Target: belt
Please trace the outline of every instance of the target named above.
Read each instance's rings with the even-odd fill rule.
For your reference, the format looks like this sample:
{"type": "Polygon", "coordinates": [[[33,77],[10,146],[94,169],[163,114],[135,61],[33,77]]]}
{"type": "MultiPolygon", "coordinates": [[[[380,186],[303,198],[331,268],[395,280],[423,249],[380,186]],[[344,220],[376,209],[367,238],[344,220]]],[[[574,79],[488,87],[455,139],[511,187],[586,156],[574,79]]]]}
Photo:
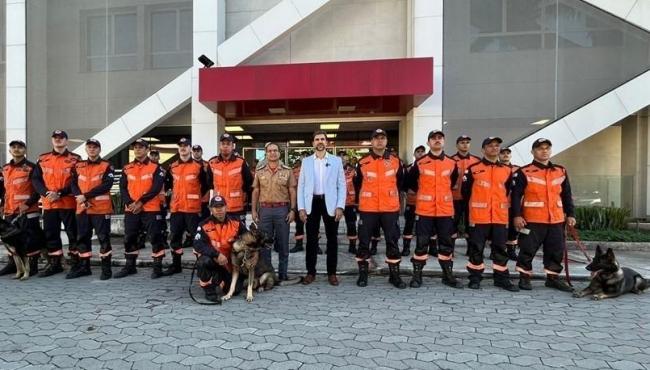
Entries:
{"type": "Polygon", "coordinates": [[[313,197],[313,199],[318,199],[323,200],[325,199],[325,195],[323,194],[317,194],[319,195],[314,194],[313,197]]]}
{"type": "Polygon", "coordinates": [[[285,207],[289,206],[289,202],[261,202],[260,205],[261,207],[268,208],[274,208],[285,207]]]}

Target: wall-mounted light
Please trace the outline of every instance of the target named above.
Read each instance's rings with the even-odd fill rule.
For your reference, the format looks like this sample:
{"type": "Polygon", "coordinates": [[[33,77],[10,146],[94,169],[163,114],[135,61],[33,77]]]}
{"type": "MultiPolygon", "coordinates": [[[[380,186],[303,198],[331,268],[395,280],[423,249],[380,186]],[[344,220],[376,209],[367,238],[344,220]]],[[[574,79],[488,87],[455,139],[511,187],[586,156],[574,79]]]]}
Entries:
{"type": "Polygon", "coordinates": [[[198,59],[199,62],[202,63],[205,68],[209,68],[213,66],[215,63],[205,55],[203,53],[198,59]]]}

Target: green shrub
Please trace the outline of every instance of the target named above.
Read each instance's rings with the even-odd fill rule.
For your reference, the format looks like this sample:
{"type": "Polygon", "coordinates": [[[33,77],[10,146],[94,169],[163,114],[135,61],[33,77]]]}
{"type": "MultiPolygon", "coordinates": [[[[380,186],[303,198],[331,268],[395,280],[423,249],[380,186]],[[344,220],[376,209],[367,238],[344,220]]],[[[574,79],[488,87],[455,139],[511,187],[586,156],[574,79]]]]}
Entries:
{"type": "MultiPolygon", "coordinates": [[[[586,241],[613,242],[639,242],[650,243],[650,232],[644,231],[639,232],[631,230],[598,230],[592,231],[588,230],[586,231],[581,231],[580,236],[581,240],[586,241]]],[[[573,240],[570,237],[569,240],[573,240]]]]}
{"type": "Polygon", "coordinates": [[[627,220],[631,214],[630,210],[625,208],[605,207],[576,207],[575,214],[576,212],[577,228],[580,230],[624,230],[627,226],[627,220]]]}

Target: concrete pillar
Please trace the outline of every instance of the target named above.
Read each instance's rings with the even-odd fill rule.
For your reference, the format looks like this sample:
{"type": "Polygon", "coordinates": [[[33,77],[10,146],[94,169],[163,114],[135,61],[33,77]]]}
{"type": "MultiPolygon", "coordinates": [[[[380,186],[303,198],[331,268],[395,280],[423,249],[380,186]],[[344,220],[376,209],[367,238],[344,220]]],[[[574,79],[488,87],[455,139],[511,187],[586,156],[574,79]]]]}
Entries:
{"type": "Polygon", "coordinates": [[[5,152],[8,150],[8,143],[12,140],[21,140],[26,141],[27,137],[26,126],[27,118],[26,111],[27,89],[26,66],[26,8],[25,0],[12,0],[6,2],[5,7],[6,21],[5,30],[0,30],[6,34],[6,59],[5,116],[6,137],[5,152]]]}
{"type": "Polygon", "coordinates": [[[199,83],[198,70],[204,66],[197,60],[200,55],[205,55],[216,63],[218,45],[225,40],[225,0],[193,0],[193,57],[194,65],[192,71],[191,131],[193,144],[200,144],[203,148],[205,160],[216,154],[218,137],[225,127],[225,119],[220,117],[198,101],[199,83]]]}
{"type": "Polygon", "coordinates": [[[427,133],[434,129],[443,129],[442,117],[443,41],[443,0],[408,0],[408,21],[407,44],[409,57],[434,57],[434,94],[420,105],[409,112],[404,123],[400,125],[400,145],[402,158],[410,158],[415,147],[422,144],[426,144],[427,133]]]}
{"type": "Polygon", "coordinates": [[[650,137],[650,132],[649,128],[650,120],[648,113],[648,108],[634,115],[629,117],[622,121],[622,131],[621,190],[622,206],[631,209],[631,213],[632,217],[647,217],[650,213],[650,197],[647,195],[650,190],[650,153],[648,153],[648,144],[650,137]]]}

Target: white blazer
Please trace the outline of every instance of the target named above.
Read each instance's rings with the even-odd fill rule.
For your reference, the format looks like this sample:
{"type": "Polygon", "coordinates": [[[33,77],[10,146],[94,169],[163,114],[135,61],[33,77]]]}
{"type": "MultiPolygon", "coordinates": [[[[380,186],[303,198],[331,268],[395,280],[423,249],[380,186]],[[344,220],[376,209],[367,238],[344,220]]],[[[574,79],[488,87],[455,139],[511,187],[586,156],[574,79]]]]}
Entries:
{"type": "MultiPolygon", "coordinates": [[[[324,182],[325,200],[327,211],[330,216],[335,216],[335,212],[336,208],[345,209],[346,191],[346,182],[341,159],[337,156],[326,153],[325,159],[326,161],[324,177],[324,182]]],[[[298,210],[305,210],[307,214],[311,214],[313,197],[314,181],[314,175],[315,153],[302,161],[301,169],[298,181],[297,196],[297,202],[298,210]]]]}

